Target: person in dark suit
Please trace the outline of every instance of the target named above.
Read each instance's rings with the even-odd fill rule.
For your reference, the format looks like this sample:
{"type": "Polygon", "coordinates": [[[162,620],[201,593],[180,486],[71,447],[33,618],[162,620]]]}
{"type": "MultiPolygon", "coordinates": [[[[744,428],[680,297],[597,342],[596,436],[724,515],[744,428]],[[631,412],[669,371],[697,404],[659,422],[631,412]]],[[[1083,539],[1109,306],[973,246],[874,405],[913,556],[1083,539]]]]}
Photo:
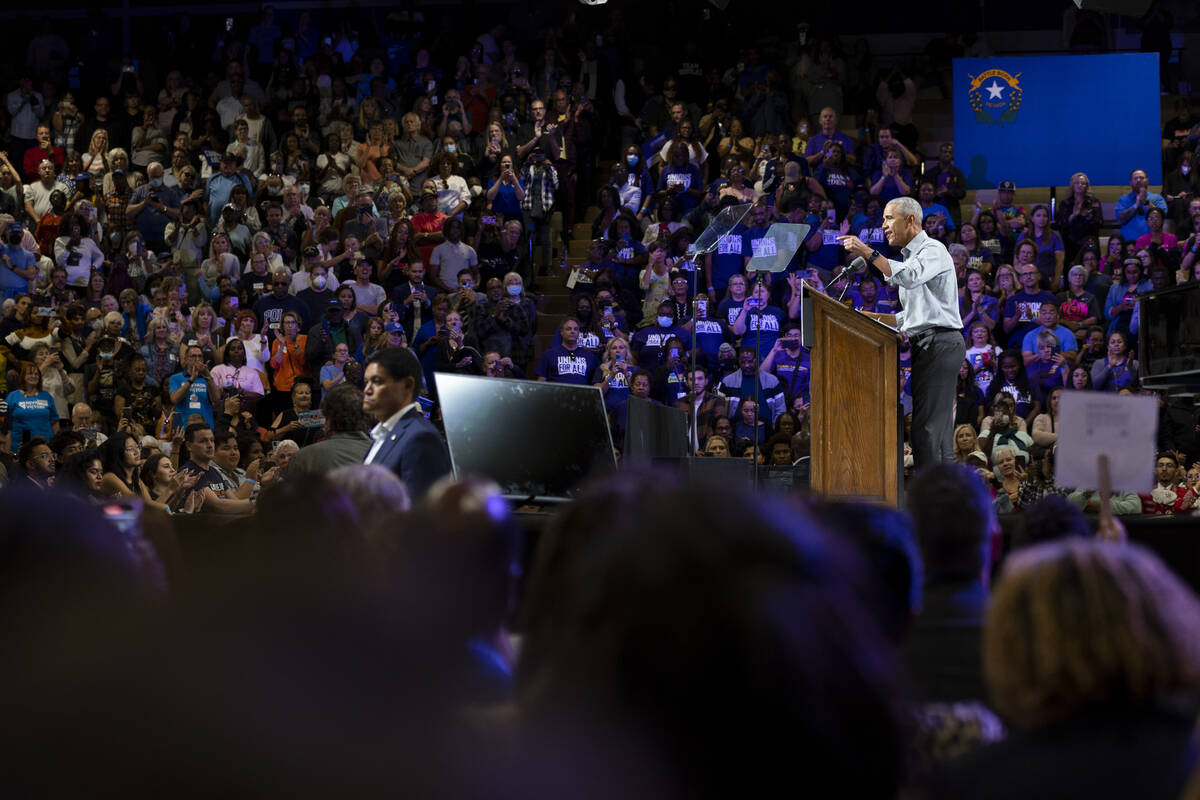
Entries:
{"type": "Polygon", "coordinates": [[[289,475],[304,474],[326,474],[339,467],[352,464],[362,464],[372,444],[372,440],[366,431],[370,424],[370,418],[363,412],[363,394],[356,386],[343,384],[328,390],[321,405],[324,421],[325,439],[303,448],[292,458],[288,468],[289,475]]]}
{"type": "Polygon", "coordinates": [[[393,470],[403,481],[414,499],[420,499],[434,482],[452,470],[446,444],[435,428],[424,418],[416,398],[423,384],[421,365],[411,351],[405,348],[384,348],[371,357],[366,367],[362,409],[378,421],[370,434],[373,442],[363,462],[383,464],[393,470]]]}

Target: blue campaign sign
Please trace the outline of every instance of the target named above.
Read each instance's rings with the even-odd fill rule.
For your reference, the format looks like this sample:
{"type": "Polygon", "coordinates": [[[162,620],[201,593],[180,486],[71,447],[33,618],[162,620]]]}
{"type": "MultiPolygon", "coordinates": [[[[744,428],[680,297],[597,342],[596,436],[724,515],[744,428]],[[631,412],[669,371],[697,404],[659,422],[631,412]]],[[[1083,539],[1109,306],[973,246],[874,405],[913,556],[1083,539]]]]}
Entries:
{"type": "Polygon", "coordinates": [[[962,59],[954,60],[954,127],[955,161],[966,172],[968,189],[995,188],[1001,180],[1011,180],[1018,186],[1065,186],[1074,172],[1086,172],[1092,185],[1126,185],[1133,168],[1145,169],[1152,186],[1161,184],[1161,140],[1158,57],[1155,53],[962,59]]]}

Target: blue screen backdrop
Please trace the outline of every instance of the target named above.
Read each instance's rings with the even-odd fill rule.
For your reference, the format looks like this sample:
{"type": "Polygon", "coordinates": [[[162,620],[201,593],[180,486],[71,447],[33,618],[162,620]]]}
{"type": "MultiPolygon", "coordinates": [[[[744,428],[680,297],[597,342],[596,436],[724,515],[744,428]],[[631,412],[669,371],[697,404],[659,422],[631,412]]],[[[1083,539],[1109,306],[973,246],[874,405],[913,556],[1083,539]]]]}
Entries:
{"type": "Polygon", "coordinates": [[[1073,172],[1086,172],[1093,185],[1127,185],[1132,169],[1145,169],[1151,185],[1161,185],[1161,136],[1158,55],[1128,54],[1036,57],[1001,57],[954,60],[954,137],[956,163],[967,175],[968,189],[995,188],[1001,180],[1011,180],[1019,187],[1066,186],[1073,172]]]}

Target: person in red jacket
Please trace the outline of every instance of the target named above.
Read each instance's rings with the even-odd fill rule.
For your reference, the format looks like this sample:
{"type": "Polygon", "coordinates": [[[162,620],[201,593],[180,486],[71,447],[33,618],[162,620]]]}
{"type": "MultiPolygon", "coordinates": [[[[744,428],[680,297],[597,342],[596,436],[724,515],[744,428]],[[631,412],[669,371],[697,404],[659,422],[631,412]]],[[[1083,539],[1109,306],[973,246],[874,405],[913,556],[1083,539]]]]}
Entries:
{"type": "Polygon", "coordinates": [[[1176,456],[1170,452],[1163,452],[1157,457],[1155,470],[1157,483],[1151,493],[1139,495],[1142,502],[1142,513],[1164,515],[1188,513],[1196,503],[1198,495],[1195,490],[1177,483],[1178,463],[1176,456]]]}
{"type": "Polygon", "coordinates": [[[53,145],[51,127],[46,124],[39,124],[36,129],[36,145],[24,151],[22,166],[26,179],[32,182],[39,179],[39,164],[44,159],[50,160],[54,164],[56,175],[62,171],[65,161],[65,151],[60,147],[53,145]]]}

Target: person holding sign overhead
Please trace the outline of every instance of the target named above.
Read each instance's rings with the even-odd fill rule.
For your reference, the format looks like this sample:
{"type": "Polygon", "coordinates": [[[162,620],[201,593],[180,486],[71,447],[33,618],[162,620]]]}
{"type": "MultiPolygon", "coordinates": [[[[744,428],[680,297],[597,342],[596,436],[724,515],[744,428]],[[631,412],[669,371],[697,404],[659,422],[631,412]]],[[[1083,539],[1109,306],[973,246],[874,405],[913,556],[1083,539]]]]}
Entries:
{"type": "Polygon", "coordinates": [[[911,343],[912,444],[916,468],[922,469],[954,460],[953,429],[957,374],[965,356],[954,264],[945,246],[927,236],[922,229],[923,212],[919,203],[912,198],[900,197],[888,203],[884,211],[883,227],[888,244],[900,251],[901,261],[891,261],[853,235],[842,236],[837,239],[852,257],[861,257],[882,273],[887,281],[897,286],[903,310],[894,315],[873,313],[867,315],[897,327],[911,343]]]}

